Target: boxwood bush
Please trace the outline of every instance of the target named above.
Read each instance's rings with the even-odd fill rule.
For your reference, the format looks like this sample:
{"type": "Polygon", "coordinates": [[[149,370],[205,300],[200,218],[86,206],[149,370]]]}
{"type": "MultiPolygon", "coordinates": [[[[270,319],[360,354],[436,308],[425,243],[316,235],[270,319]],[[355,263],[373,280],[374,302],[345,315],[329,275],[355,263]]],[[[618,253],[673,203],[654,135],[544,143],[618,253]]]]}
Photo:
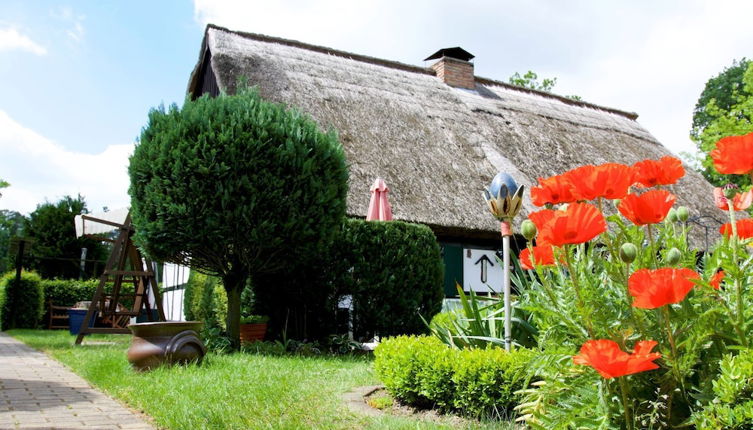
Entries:
{"type": "Polygon", "coordinates": [[[507,416],[518,400],[514,392],[524,387],[526,380],[525,368],[535,352],[527,349],[517,349],[509,353],[499,348],[458,350],[450,348],[434,337],[418,336],[400,336],[383,341],[375,350],[375,370],[389,392],[402,403],[418,407],[433,407],[445,412],[452,411],[475,417],[507,416]]]}
{"type": "Polygon", "coordinates": [[[439,246],[432,231],[427,226],[397,221],[381,222],[347,219],[343,224],[327,252],[323,252],[310,263],[289,264],[287,273],[258,276],[254,279],[255,312],[271,316],[270,329],[280,335],[284,329],[288,338],[323,339],[337,327],[337,303],[346,295],[352,296],[353,312],[353,332],[356,339],[367,340],[373,337],[425,333],[427,329],[421,318],[431,319],[433,315],[440,311],[443,298],[443,266],[439,246]]]}
{"type": "Polygon", "coordinates": [[[44,312],[44,293],[41,283],[41,279],[35,272],[22,272],[20,282],[16,282],[16,275],[12,271],[0,278],[0,329],[5,330],[19,328],[36,328],[44,312]]]}
{"type": "Polygon", "coordinates": [[[726,429],[753,429],[753,350],[747,349],[736,356],[728,355],[721,362],[721,374],[713,383],[713,390],[716,397],[700,412],[693,417],[699,430],[726,429]]]}

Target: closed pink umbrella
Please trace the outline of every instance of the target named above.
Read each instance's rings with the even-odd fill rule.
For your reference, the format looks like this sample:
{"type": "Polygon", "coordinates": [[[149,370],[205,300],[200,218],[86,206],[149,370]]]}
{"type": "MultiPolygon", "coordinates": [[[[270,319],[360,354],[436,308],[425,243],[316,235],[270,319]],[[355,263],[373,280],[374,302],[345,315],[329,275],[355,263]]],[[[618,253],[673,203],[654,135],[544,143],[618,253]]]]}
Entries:
{"type": "Polygon", "coordinates": [[[391,207],[389,203],[388,196],[389,189],[383,179],[377,178],[371,188],[371,197],[366,218],[367,221],[379,220],[377,221],[388,221],[393,219],[391,207]]]}

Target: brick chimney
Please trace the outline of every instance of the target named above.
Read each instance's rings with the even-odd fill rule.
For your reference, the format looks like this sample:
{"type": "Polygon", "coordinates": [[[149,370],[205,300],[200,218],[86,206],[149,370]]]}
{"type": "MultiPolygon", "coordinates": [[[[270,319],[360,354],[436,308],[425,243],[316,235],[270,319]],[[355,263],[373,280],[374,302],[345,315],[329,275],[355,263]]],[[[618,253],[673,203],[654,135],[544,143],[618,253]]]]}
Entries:
{"type": "Polygon", "coordinates": [[[475,89],[474,66],[470,61],[475,56],[459,47],[448,48],[442,49],[423,60],[426,61],[434,59],[440,59],[431,66],[438,78],[448,85],[461,88],[470,89],[475,89]]]}

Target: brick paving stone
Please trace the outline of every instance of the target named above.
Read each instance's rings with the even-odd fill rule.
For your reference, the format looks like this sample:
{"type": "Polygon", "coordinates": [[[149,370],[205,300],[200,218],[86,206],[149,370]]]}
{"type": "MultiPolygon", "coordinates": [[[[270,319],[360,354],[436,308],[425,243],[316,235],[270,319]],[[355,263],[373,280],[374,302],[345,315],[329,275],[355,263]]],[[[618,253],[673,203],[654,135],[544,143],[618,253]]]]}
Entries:
{"type": "Polygon", "coordinates": [[[31,429],[108,429],[153,430],[152,426],[140,416],[93,388],[84,380],[60,363],[16,340],[4,333],[0,332],[0,404],[0,430],[31,429]]]}

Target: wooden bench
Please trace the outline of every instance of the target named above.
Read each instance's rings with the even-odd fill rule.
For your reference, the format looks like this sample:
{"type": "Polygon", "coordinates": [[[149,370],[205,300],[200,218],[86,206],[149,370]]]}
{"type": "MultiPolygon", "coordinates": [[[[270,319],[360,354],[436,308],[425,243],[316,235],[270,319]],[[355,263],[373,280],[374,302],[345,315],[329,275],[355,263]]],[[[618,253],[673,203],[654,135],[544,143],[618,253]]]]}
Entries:
{"type": "Polygon", "coordinates": [[[49,307],[49,312],[48,329],[69,329],[69,317],[68,312],[69,307],[61,306],[55,306],[51,300],[48,305],[49,307]]]}

